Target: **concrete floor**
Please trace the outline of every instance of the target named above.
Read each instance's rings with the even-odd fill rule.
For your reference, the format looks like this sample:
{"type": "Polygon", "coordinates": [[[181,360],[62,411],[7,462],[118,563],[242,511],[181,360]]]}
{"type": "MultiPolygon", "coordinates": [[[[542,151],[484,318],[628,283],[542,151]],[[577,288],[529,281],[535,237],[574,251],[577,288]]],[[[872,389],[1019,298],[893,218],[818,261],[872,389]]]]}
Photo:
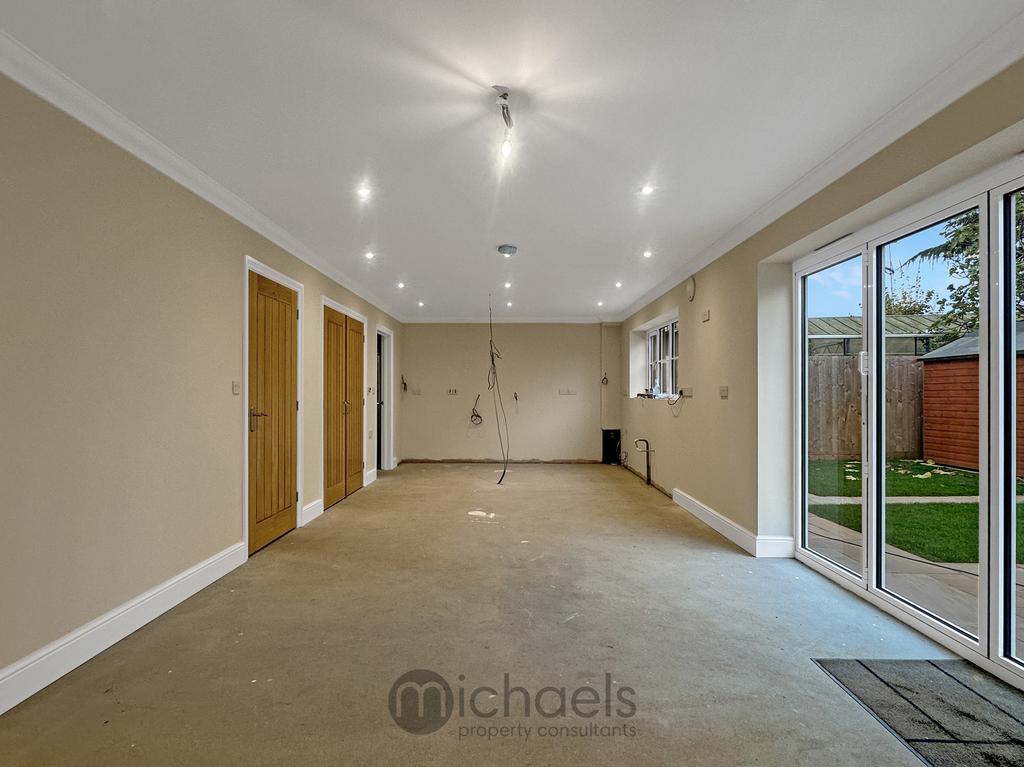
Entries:
{"type": "MultiPolygon", "coordinates": [[[[0,718],[0,751],[4,765],[237,764],[500,764],[901,765],[920,765],[913,755],[811,662],[810,658],[949,658],[939,647],[793,560],[753,560],[624,469],[600,466],[513,466],[503,487],[496,486],[493,465],[406,465],[254,556],[248,563],[0,718]],[[386,698],[395,678],[411,668],[433,669],[455,686],[501,685],[504,672],[524,687],[602,685],[605,674],[637,691],[637,715],[630,720],[635,736],[601,737],[459,738],[459,725],[506,722],[455,717],[432,735],[409,735],[391,721],[386,698]]],[[[507,720],[532,728],[561,722],[539,717],[507,720]]]]}

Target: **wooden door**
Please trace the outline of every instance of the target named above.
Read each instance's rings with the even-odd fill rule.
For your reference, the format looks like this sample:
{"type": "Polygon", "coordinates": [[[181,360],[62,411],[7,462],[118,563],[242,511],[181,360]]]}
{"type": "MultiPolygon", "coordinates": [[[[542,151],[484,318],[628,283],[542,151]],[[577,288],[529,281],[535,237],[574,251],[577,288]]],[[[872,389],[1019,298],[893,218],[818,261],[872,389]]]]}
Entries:
{"type": "Polygon", "coordinates": [[[346,343],[347,339],[346,316],[325,305],[324,310],[323,388],[324,492],[324,508],[328,508],[345,497],[346,493],[346,386],[346,343]]]}
{"type": "Polygon", "coordinates": [[[253,553],[295,527],[297,514],[297,368],[298,296],[295,292],[261,275],[249,272],[249,301],[248,504],[249,554],[253,553]]]}
{"type": "Polygon", "coordinates": [[[347,403],[345,432],[346,454],[346,494],[350,494],[363,486],[364,455],[363,450],[363,418],[365,393],[363,389],[364,335],[364,324],[350,317],[346,317],[347,331],[347,340],[345,354],[346,388],[346,399],[347,403]]]}

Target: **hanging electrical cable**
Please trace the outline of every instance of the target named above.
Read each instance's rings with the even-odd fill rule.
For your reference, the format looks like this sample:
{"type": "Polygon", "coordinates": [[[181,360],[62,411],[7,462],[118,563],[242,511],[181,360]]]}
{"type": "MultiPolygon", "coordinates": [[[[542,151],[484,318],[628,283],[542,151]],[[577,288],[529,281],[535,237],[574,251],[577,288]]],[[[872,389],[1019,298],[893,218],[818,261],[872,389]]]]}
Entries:
{"type": "Polygon", "coordinates": [[[506,475],[509,461],[510,447],[507,416],[502,400],[496,360],[501,359],[501,353],[494,341],[493,326],[493,312],[491,304],[491,298],[489,294],[489,346],[490,368],[488,374],[488,388],[492,393],[492,399],[494,403],[495,415],[499,441],[499,445],[503,460],[503,468],[497,484],[501,484],[506,475]]]}
{"type": "Polygon", "coordinates": [[[481,425],[483,421],[482,415],[478,412],[477,406],[479,405],[480,395],[478,394],[475,401],[471,411],[470,420],[473,425],[481,425]]]}

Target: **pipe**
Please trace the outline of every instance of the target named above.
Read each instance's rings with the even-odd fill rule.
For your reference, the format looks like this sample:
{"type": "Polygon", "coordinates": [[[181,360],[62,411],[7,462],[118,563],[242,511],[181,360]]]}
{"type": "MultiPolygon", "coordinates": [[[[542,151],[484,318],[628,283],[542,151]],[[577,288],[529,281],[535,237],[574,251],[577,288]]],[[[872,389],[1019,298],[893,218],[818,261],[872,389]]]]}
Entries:
{"type": "Polygon", "coordinates": [[[648,440],[643,438],[638,438],[634,440],[634,445],[637,451],[644,452],[646,457],[646,485],[652,485],[651,474],[650,452],[652,452],[648,440]],[[641,442],[644,443],[644,448],[639,447],[641,442]]]}

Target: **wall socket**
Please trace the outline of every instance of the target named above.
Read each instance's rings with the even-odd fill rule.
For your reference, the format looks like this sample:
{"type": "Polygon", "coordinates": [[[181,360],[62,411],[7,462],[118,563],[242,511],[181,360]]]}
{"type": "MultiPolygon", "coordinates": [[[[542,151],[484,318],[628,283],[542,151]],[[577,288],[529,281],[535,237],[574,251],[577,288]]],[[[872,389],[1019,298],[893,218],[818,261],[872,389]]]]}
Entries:
{"type": "Polygon", "coordinates": [[[559,388],[558,392],[560,396],[561,395],[577,395],[577,390],[570,388],[559,388]]]}
{"type": "Polygon", "coordinates": [[[719,395],[721,399],[728,399],[729,395],[729,386],[723,385],[719,387],[719,395]]]}
{"type": "Polygon", "coordinates": [[[448,388],[446,393],[450,396],[456,396],[458,392],[457,388],[448,388]]]}

